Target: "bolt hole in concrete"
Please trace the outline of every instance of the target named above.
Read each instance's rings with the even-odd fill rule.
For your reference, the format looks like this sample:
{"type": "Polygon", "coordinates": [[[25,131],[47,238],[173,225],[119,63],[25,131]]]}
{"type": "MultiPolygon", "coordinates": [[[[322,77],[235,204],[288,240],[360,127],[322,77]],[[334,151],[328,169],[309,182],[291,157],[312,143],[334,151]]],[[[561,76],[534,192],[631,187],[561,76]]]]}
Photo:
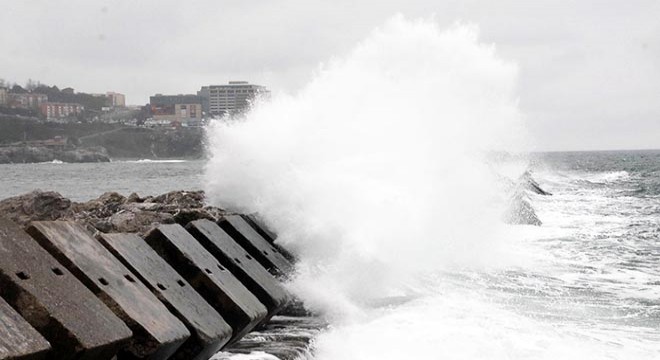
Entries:
{"type": "Polygon", "coordinates": [[[234,258],[235,261],[239,264],[241,264],[241,262],[238,258],[234,258]]]}
{"type": "Polygon", "coordinates": [[[109,284],[107,280],[103,278],[99,278],[98,280],[102,285],[106,286],[110,285],[109,284]]]}
{"type": "Polygon", "coordinates": [[[53,273],[59,276],[63,276],[64,274],[62,270],[58,268],[53,268],[51,269],[53,273]]]}
{"type": "Polygon", "coordinates": [[[266,255],[268,255],[268,252],[264,250],[263,253],[266,255]]]}
{"type": "Polygon", "coordinates": [[[186,286],[185,285],[184,281],[182,280],[177,280],[177,283],[182,287],[186,286]]]}
{"type": "Polygon", "coordinates": [[[166,290],[166,287],[163,285],[159,283],[158,282],[157,287],[161,290],[166,290]]]}
{"type": "Polygon", "coordinates": [[[26,273],[21,271],[21,272],[16,273],[16,275],[19,279],[24,280],[30,279],[30,276],[26,273]]]}
{"type": "Polygon", "coordinates": [[[252,257],[250,255],[246,254],[245,257],[250,260],[252,260],[252,257]]]}
{"type": "Polygon", "coordinates": [[[219,264],[217,266],[219,270],[224,271],[225,271],[225,268],[223,267],[219,264]]]}
{"type": "Polygon", "coordinates": [[[207,268],[205,270],[208,274],[212,274],[212,271],[207,268]]]}
{"type": "Polygon", "coordinates": [[[124,277],[130,282],[134,283],[135,281],[135,279],[130,275],[125,275],[124,277]]]}

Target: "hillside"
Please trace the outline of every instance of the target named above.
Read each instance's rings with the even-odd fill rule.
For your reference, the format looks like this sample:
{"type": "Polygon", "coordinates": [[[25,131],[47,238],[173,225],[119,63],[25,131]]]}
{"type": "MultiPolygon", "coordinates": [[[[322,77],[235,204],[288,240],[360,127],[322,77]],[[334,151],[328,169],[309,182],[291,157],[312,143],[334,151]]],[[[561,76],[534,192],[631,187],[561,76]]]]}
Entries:
{"type": "Polygon", "coordinates": [[[75,148],[104,148],[110,158],[200,158],[203,153],[203,128],[162,129],[155,129],[136,127],[129,127],[117,124],[89,123],[78,123],[62,124],[47,122],[42,122],[35,119],[23,118],[15,116],[0,116],[0,147],[25,141],[47,140],[59,136],[68,139],[68,143],[75,148]]]}

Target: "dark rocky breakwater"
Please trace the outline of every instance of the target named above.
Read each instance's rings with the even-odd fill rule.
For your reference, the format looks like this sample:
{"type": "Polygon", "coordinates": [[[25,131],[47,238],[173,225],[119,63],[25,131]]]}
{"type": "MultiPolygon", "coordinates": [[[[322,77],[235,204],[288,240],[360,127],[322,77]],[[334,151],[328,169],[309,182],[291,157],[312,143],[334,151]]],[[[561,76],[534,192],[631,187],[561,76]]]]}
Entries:
{"type": "Polygon", "coordinates": [[[73,359],[189,359],[230,358],[236,353],[264,352],[285,359],[293,359],[307,354],[312,337],[325,325],[319,320],[308,315],[284,288],[283,283],[293,267],[288,254],[282,253],[255,219],[204,205],[204,194],[200,191],[178,191],[156,196],[145,197],[107,193],[94,200],[79,203],[71,201],[54,192],[36,191],[0,201],[0,359],[40,359],[44,358],[73,359]]]}

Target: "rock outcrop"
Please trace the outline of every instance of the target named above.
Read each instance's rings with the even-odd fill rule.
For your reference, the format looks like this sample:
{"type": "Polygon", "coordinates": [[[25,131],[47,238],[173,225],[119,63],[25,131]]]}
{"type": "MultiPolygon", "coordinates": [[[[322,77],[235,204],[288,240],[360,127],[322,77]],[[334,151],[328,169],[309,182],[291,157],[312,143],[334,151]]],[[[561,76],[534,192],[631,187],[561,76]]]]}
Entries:
{"type": "Polygon", "coordinates": [[[533,179],[530,172],[526,170],[516,183],[510,181],[509,188],[509,199],[508,206],[503,219],[506,223],[520,225],[532,225],[539,226],[543,224],[532,205],[530,195],[535,195],[550,196],[552,194],[542,189],[538,183],[533,179]]]}
{"type": "Polygon", "coordinates": [[[23,226],[32,221],[43,220],[75,220],[86,226],[105,232],[135,232],[143,234],[155,224],[180,223],[185,225],[190,221],[201,219],[217,220],[226,213],[223,209],[204,205],[204,191],[175,191],[156,196],[141,197],[134,193],[126,196],[113,192],[106,193],[95,199],[82,203],[73,202],[56,192],[36,190],[32,192],[0,201],[0,216],[4,216],[23,226]]]}
{"type": "Polygon", "coordinates": [[[65,150],[60,150],[37,146],[6,146],[0,148],[0,164],[9,163],[30,163],[51,162],[55,160],[70,163],[95,162],[109,162],[110,159],[104,147],[94,147],[76,148],[65,150]]]}

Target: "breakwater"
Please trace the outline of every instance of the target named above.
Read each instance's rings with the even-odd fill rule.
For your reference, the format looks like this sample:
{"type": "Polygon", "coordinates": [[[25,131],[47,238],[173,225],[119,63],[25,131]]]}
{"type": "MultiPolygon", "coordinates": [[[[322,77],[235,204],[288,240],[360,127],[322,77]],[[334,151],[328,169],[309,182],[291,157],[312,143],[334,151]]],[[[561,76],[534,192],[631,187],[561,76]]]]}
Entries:
{"type": "Polygon", "coordinates": [[[255,219],[217,209],[198,207],[204,194],[180,192],[147,199],[109,194],[83,205],[73,203],[52,193],[35,193],[1,201],[0,223],[0,359],[113,359],[208,359],[220,350],[238,342],[253,329],[263,328],[292,301],[282,282],[293,267],[288,254],[280,252],[268,234],[255,219]],[[133,215],[148,212],[165,214],[175,206],[187,215],[150,218],[149,224],[139,222],[132,228],[105,227],[104,219],[133,210],[133,215]],[[83,212],[86,219],[77,218],[83,212]]]}

